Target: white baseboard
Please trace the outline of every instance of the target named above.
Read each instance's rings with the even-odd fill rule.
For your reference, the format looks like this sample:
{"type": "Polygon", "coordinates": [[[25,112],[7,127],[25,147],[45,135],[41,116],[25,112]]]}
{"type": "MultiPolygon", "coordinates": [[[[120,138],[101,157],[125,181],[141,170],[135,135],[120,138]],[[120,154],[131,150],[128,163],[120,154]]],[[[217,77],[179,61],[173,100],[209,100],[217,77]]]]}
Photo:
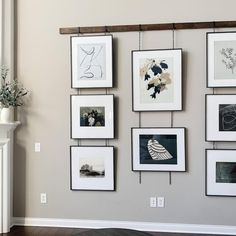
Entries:
{"type": "Polygon", "coordinates": [[[56,227],[81,228],[86,228],[90,229],[95,228],[124,228],[144,231],[155,232],[165,232],[180,233],[184,233],[213,234],[236,235],[236,226],[216,225],[187,224],[160,223],[148,222],[117,221],[93,220],[62,219],[48,218],[28,218],[14,217],[13,220],[13,225],[24,226],[33,226],[56,227]]]}

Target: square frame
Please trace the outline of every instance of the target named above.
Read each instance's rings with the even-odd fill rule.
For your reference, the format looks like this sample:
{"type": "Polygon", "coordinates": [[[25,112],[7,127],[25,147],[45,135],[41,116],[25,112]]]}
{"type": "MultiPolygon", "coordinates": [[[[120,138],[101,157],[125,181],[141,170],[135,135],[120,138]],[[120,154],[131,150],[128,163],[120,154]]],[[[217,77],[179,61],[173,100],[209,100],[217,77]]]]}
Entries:
{"type": "Polygon", "coordinates": [[[167,49],[145,50],[132,50],[132,107],[133,111],[175,111],[182,110],[182,48],[176,49],[167,49]]]}
{"type": "Polygon", "coordinates": [[[205,173],[206,177],[205,178],[206,182],[205,187],[205,192],[206,196],[236,196],[236,150],[232,149],[206,149],[205,154],[206,155],[205,160],[206,161],[205,168],[205,173]]]}
{"type": "Polygon", "coordinates": [[[114,175],[115,177],[114,158],[114,147],[112,146],[70,146],[70,189],[75,191],[80,190],[85,190],[108,191],[115,191],[115,180],[114,175]]]}
{"type": "Polygon", "coordinates": [[[71,138],[74,139],[114,139],[114,95],[110,94],[111,95],[71,95],[71,127],[71,138]]]}
{"type": "Polygon", "coordinates": [[[71,88],[94,88],[96,87],[101,88],[109,88],[113,86],[113,82],[112,55],[112,35],[100,35],[96,36],[71,36],[70,40],[71,62],[71,88]]]}
{"type": "Polygon", "coordinates": [[[165,127],[157,128],[153,128],[150,127],[146,128],[131,128],[132,154],[132,171],[175,171],[182,172],[186,171],[185,162],[185,128],[163,128],[165,127]]]}
{"type": "Polygon", "coordinates": [[[236,141],[236,121],[234,117],[236,116],[236,94],[219,94],[215,95],[211,94],[206,94],[205,101],[205,108],[206,112],[205,125],[206,123],[205,140],[208,141],[236,141]]]}
{"type": "Polygon", "coordinates": [[[214,87],[236,87],[236,32],[209,32],[206,34],[207,60],[207,88],[214,87]]]}

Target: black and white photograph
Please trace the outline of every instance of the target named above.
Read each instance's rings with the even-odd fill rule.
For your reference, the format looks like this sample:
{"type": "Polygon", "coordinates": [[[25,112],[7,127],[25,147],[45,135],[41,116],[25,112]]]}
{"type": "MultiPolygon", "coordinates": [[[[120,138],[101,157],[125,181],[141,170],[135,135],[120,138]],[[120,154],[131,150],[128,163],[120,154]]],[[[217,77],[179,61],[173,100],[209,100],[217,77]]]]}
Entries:
{"type": "Polygon", "coordinates": [[[91,127],[96,126],[105,126],[105,107],[80,107],[80,122],[81,126],[91,127]]]}
{"type": "Polygon", "coordinates": [[[215,95],[211,94],[207,94],[206,97],[206,141],[236,141],[236,95],[232,94],[219,94],[215,95]]]}
{"type": "Polygon", "coordinates": [[[71,36],[71,68],[72,84],[72,88],[83,88],[106,87],[112,87],[113,83],[112,80],[112,35],[101,35],[97,36],[71,36]]]}
{"type": "Polygon", "coordinates": [[[207,35],[207,87],[236,87],[236,32],[208,32],[207,35]]]}
{"type": "Polygon", "coordinates": [[[114,186],[114,147],[110,146],[70,146],[71,162],[71,190],[102,190],[113,191],[115,187],[114,186]]]}
{"type": "Polygon", "coordinates": [[[135,171],[185,171],[185,128],[132,128],[132,170],[135,171]]]}
{"type": "Polygon", "coordinates": [[[86,139],[110,139],[114,138],[114,95],[71,95],[71,138],[86,139]]]}
{"type": "Polygon", "coordinates": [[[211,196],[236,196],[236,150],[234,149],[207,149],[206,152],[206,195],[211,196]]]}
{"type": "Polygon", "coordinates": [[[80,177],[83,178],[96,178],[105,177],[105,168],[104,161],[103,157],[96,157],[96,155],[89,157],[81,157],[79,162],[80,166],[80,177]]]}

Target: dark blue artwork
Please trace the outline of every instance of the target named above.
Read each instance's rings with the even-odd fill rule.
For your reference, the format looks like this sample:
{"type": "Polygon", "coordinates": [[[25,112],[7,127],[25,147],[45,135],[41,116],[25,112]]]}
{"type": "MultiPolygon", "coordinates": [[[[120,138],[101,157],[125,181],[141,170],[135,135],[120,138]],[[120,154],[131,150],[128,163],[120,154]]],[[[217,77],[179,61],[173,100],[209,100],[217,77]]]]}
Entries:
{"type": "Polygon", "coordinates": [[[236,163],[234,162],[216,162],[216,182],[219,183],[236,183],[236,163]]]}
{"type": "Polygon", "coordinates": [[[236,131],[236,105],[234,104],[219,104],[219,131],[236,131]]]}
{"type": "Polygon", "coordinates": [[[171,164],[176,165],[177,163],[177,135],[141,135],[139,136],[140,150],[140,164],[171,164]],[[172,157],[171,159],[163,160],[154,160],[151,156],[148,149],[148,143],[150,139],[158,141],[158,143],[166,149],[172,157]]]}

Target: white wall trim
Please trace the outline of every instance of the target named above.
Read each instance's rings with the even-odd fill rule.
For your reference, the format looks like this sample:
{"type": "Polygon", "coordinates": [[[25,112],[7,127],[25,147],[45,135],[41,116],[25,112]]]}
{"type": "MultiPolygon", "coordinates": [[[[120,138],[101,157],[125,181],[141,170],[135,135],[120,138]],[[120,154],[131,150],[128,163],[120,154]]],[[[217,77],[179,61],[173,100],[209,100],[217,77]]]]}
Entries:
{"type": "Polygon", "coordinates": [[[9,69],[9,73],[8,75],[11,80],[14,78],[14,0],[0,0],[0,64],[5,66],[9,69]]]}
{"type": "Polygon", "coordinates": [[[236,226],[216,225],[187,224],[160,223],[148,222],[119,221],[92,220],[63,219],[49,218],[29,218],[13,217],[13,225],[22,226],[33,226],[56,227],[81,228],[89,228],[87,229],[96,228],[126,228],[130,229],[146,231],[155,232],[163,232],[184,233],[188,233],[211,234],[219,234],[232,235],[236,235],[236,226]]]}

